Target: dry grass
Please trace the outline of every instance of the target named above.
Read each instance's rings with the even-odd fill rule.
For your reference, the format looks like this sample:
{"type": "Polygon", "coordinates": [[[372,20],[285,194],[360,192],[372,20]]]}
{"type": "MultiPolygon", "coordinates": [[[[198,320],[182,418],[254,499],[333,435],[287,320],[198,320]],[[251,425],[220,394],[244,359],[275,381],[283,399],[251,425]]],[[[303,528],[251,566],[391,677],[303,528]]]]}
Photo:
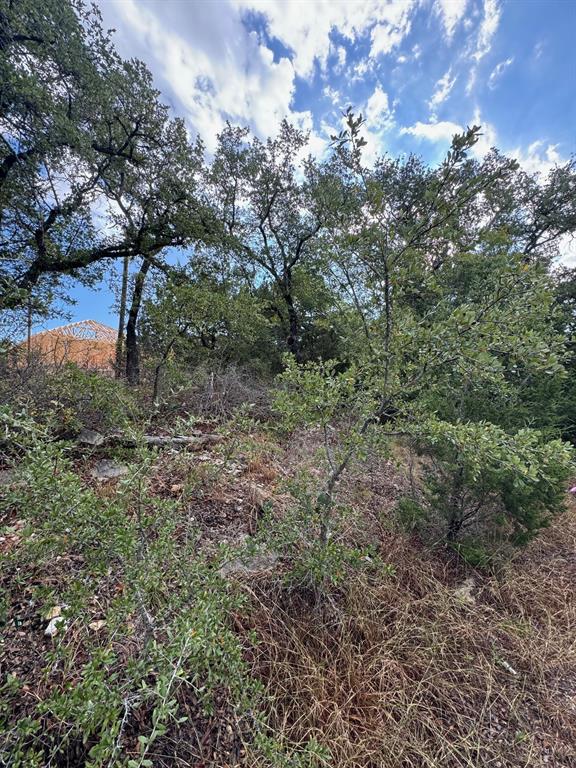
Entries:
{"type": "MultiPolygon", "coordinates": [[[[340,487],[341,501],[353,511],[339,533],[352,543],[372,543],[396,574],[350,572],[346,586],[319,607],[308,593],[286,589],[275,576],[251,577],[245,585],[253,601],[234,618],[251,671],[267,688],[267,714],[274,737],[288,745],[303,744],[313,738],[331,751],[331,768],[576,768],[576,509],[571,510],[495,576],[468,573],[445,553],[427,551],[422,544],[394,531],[389,512],[407,482],[391,461],[376,461],[353,467],[340,487]],[[459,595],[458,586],[473,576],[472,599],[459,595]]],[[[274,494],[274,512],[280,516],[291,500],[281,495],[283,478],[302,465],[318,475],[322,472],[319,435],[300,435],[285,447],[285,454],[265,438],[256,437],[234,453],[164,454],[150,471],[149,482],[152,493],[179,502],[183,518],[176,535],[186,538],[189,525],[199,530],[198,547],[207,553],[222,542],[237,543],[256,529],[255,509],[274,494]]],[[[171,756],[157,759],[158,765],[211,766],[237,765],[253,768],[261,764],[250,752],[251,730],[237,725],[224,695],[213,718],[204,718],[193,699],[180,702],[190,721],[171,731],[161,745],[171,756]]],[[[15,655],[41,660],[42,626],[36,616],[35,623],[13,632],[15,655]]],[[[146,730],[150,712],[135,712],[129,738],[146,730]]],[[[104,604],[93,607],[93,618],[105,615],[104,604]]],[[[33,675],[41,692],[40,665],[33,675]]],[[[99,587],[98,593],[104,603],[109,593],[99,587]]],[[[111,580],[108,589],[111,595],[118,586],[111,580]]],[[[81,756],[69,765],[84,765],[81,756]]],[[[52,578],[65,581],[58,571],[52,578]]]]}
{"type": "Polygon", "coordinates": [[[313,737],[330,749],[335,768],[466,767],[576,766],[576,515],[572,509],[498,577],[475,577],[472,602],[462,598],[455,590],[457,573],[451,564],[424,552],[416,544],[388,533],[381,543],[381,557],[396,567],[395,577],[352,577],[346,591],[320,612],[303,595],[290,595],[269,583],[253,593],[256,607],[249,624],[260,639],[251,657],[254,671],[265,682],[270,698],[270,722],[287,741],[303,742],[313,737]]]}

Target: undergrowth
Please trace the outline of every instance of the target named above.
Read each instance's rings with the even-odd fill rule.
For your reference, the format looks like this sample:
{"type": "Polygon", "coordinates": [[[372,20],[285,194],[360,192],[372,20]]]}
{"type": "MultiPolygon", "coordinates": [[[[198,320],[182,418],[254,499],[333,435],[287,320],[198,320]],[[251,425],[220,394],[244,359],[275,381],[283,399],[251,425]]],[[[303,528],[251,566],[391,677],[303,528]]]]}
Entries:
{"type": "MultiPolygon", "coordinates": [[[[6,459],[12,475],[1,496],[2,595],[0,613],[3,628],[0,727],[0,764],[15,768],[54,766],[149,768],[153,766],[248,766],[258,768],[392,768],[570,766],[576,764],[576,650],[576,608],[573,591],[576,520],[571,509],[556,519],[546,532],[510,560],[490,560],[489,569],[474,570],[445,546],[427,547],[416,533],[400,532],[390,515],[406,487],[391,461],[358,464],[333,510],[333,535],[323,544],[315,502],[317,441],[294,450],[240,410],[221,431],[223,441],[207,453],[156,453],[141,445],[120,454],[129,471],[123,480],[100,484],[88,472],[98,453],[79,453],[75,444],[54,440],[53,432],[22,413],[3,412],[3,438],[15,448],[6,459]],[[223,564],[242,562],[236,576],[224,576],[223,564]],[[55,618],[55,634],[44,635],[55,618]]],[[[199,426],[196,419],[178,418],[173,430],[180,435],[199,426]]]]}

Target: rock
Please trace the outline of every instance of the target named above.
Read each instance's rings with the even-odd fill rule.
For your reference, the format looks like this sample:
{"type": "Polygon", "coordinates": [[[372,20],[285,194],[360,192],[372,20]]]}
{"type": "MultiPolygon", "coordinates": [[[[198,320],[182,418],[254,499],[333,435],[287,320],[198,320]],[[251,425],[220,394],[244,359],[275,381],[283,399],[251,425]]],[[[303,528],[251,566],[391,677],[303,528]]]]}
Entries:
{"type": "Polygon", "coordinates": [[[43,617],[46,621],[50,621],[60,616],[62,612],[62,606],[56,605],[49,609],[43,617]]]}
{"type": "Polygon", "coordinates": [[[275,553],[265,553],[243,560],[239,558],[225,563],[218,571],[219,575],[224,578],[230,578],[246,576],[251,576],[272,571],[278,562],[280,557],[275,553]]]}
{"type": "Polygon", "coordinates": [[[53,637],[59,632],[61,633],[65,631],[66,627],[66,623],[64,617],[59,615],[51,619],[49,623],[44,632],[44,636],[53,637]]]}
{"type": "Polygon", "coordinates": [[[80,444],[95,447],[101,446],[105,441],[104,436],[98,432],[94,430],[86,428],[83,428],[77,437],[76,442],[80,444]]]}
{"type": "Polygon", "coordinates": [[[90,473],[92,477],[98,480],[103,481],[114,479],[125,476],[129,473],[128,467],[124,465],[108,459],[102,459],[96,463],[90,473]]]}
{"type": "Polygon", "coordinates": [[[221,435],[209,433],[205,433],[200,436],[195,435],[191,436],[170,436],[144,435],[143,439],[148,446],[163,448],[172,448],[176,450],[181,450],[186,449],[194,451],[199,451],[206,447],[217,444],[224,439],[221,435]]]}
{"type": "Polygon", "coordinates": [[[90,623],[89,624],[89,628],[94,631],[98,631],[103,628],[106,624],[106,620],[96,620],[90,623]]]}
{"type": "Polygon", "coordinates": [[[464,602],[474,606],[476,603],[475,599],[471,591],[475,588],[475,582],[474,578],[470,577],[465,580],[459,587],[455,589],[454,594],[460,599],[464,602]]]}
{"type": "Polygon", "coordinates": [[[15,478],[15,474],[13,470],[9,469],[0,470],[0,486],[10,485],[14,482],[15,478]]]}
{"type": "Polygon", "coordinates": [[[251,483],[248,488],[250,501],[254,508],[260,510],[264,509],[266,504],[271,500],[272,494],[261,486],[255,483],[251,483]]]}

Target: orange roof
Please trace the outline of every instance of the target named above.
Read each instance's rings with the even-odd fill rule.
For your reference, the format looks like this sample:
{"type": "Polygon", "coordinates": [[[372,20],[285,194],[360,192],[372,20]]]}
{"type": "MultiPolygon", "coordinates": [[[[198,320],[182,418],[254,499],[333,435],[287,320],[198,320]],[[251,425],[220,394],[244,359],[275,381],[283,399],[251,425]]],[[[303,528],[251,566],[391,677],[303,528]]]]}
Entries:
{"type": "Polygon", "coordinates": [[[55,335],[63,335],[79,339],[116,342],[117,332],[112,328],[96,321],[88,319],[61,326],[51,329],[40,331],[32,336],[32,339],[46,334],[55,335]]]}
{"type": "MultiPolygon", "coordinates": [[[[41,358],[44,363],[51,366],[59,366],[68,362],[72,362],[83,368],[102,370],[113,370],[117,333],[114,329],[93,320],[84,320],[55,328],[38,332],[30,337],[30,348],[33,353],[41,358]]],[[[18,346],[23,347],[27,345],[26,340],[18,346]]]]}

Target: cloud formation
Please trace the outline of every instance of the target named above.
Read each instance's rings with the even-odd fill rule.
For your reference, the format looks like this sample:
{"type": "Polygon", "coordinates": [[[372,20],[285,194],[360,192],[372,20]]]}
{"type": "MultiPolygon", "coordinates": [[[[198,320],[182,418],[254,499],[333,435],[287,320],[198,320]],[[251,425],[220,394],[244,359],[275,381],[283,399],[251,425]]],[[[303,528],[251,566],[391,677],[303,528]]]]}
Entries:
{"type": "Polygon", "coordinates": [[[399,132],[404,135],[410,135],[418,139],[423,139],[433,142],[450,142],[454,135],[462,132],[462,126],[452,121],[441,121],[424,123],[418,120],[414,125],[407,127],[403,127],[399,132]]]}
{"type": "MultiPolygon", "coordinates": [[[[117,28],[116,42],[123,56],[141,58],[148,64],[165,99],[186,121],[191,133],[199,132],[210,150],[226,120],[248,126],[261,138],[274,135],[283,117],[311,133],[311,151],[322,155],[330,133],[340,125],[341,110],[348,105],[366,115],[367,160],[387,150],[396,153],[415,149],[427,159],[436,159],[438,147],[473,122],[481,123],[483,135],[473,151],[479,157],[497,142],[504,151],[513,151],[530,169],[541,169],[568,155],[566,120],[558,121],[551,132],[546,123],[527,120],[521,125],[525,137],[517,138],[518,118],[508,136],[506,131],[511,115],[528,106],[519,104],[513,113],[505,100],[486,108],[487,89],[475,87],[481,73],[489,90],[509,88],[512,105],[516,80],[528,70],[510,65],[522,55],[502,38],[507,6],[498,0],[364,0],[360,4],[322,0],[220,0],[216,2],[196,0],[99,0],[105,25],[117,28]]],[[[541,52],[543,44],[537,38],[526,41],[525,50],[541,52]]],[[[541,61],[529,71],[531,77],[544,66],[541,61]]],[[[547,46],[546,64],[557,51],[547,46]]]]}
{"type": "Polygon", "coordinates": [[[497,31],[501,16],[501,10],[498,0],[484,0],[483,9],[483,16],[477,34],[475,47],[471,54],[471,58],[473,62],[470,73],[466,89],[467,94],[471,94],[476,83],[478,66],[482,59],[488,55],[491,49],[493,39],[497,31]]]}
{"type": "Polygon", "coordinates": [[[488,87],[493,90],[496,86],[498,81],[502,76],[505,71],[514,61],[514,57],[510,57],[505,60],[498,63],[491,73],[488,80],[488,87]]]}
{"type": "Polygon", "coordinates": [[[446,36],[450,42],[453,37],[456,29],[458,25],[463,18],[465,14],[467,6],[467,0],[437,0],[434,6],[436,12],[441,18],[443,23],[446,36]]]}
{"type": "Polygon", "coordinates": [[[457,76],[452,77],[452,67],[437,81],[434,92],[429,102],[429,106],[433,114],[435,114],[439,106],[447,99],[455,84],[457,79],[457,76]]]}

